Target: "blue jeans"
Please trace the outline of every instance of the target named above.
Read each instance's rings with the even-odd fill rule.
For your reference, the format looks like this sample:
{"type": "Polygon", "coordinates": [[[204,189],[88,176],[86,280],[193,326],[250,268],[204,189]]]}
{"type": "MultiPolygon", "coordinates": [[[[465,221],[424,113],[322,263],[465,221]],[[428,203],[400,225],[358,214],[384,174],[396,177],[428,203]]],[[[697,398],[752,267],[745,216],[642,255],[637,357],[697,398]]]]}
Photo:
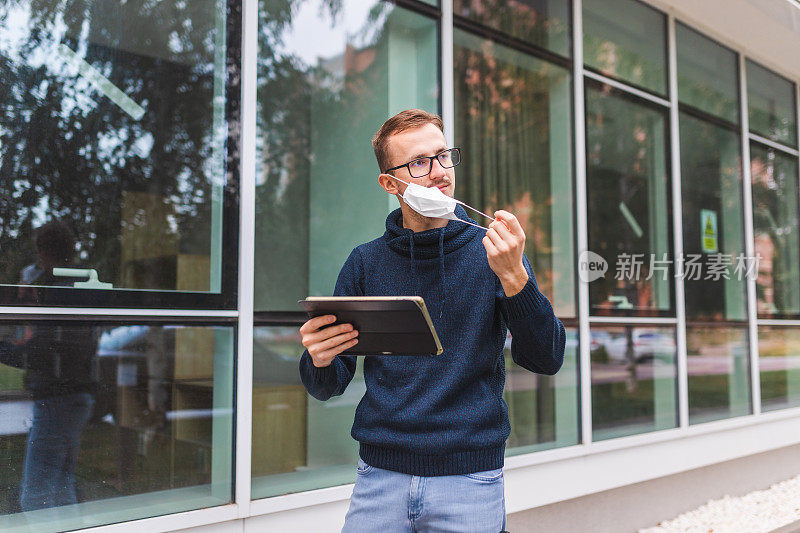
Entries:
{"type": "Polygon", "coordinates": [[[80,437],[91,415],[94,402],[93,396],[85,392],[34,400],[34,405],[32,425],[28,438],[20,502],[22,511],[29,511],[77,503],[76,481],[74,473],[80,446],[80,437]]]}
{"type": "Polygon", "coordinates": [[[405,474],[374,467],[358,459],[357,478],[342,533],[452,532],[457,533],[498,533],[506,528],[503,468],[463,475],[423,477],[405,474]]]}

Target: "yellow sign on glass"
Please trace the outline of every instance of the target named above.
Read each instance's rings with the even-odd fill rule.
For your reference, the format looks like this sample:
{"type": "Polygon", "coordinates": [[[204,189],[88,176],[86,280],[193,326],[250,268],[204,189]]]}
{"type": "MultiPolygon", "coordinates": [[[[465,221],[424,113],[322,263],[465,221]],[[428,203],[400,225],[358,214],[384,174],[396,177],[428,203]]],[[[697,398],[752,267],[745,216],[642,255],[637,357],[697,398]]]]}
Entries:
{"type": "Polygon", "coordinates": [[[702,209],[700,213],[701,215],[701,245],[703,253],[714,253],[718,252],[718,232],[717,215],[715,211],[711,210],[702,209]]]}

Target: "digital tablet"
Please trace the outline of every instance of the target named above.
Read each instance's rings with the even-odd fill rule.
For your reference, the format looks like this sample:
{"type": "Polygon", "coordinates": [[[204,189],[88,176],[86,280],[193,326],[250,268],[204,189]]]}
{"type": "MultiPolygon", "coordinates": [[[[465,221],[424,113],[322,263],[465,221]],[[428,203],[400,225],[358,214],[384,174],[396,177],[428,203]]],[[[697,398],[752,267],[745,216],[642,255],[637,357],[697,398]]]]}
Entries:
{"type": "Polygon", "coordinates": [[[443,350],[423,299],[417,296],[381,297],[368,296],[364,297],[309,297],[298,302],[311,318],[331,314],[338,318],[334,324],[351,323],[358,332],[358,344],[344,351],[341,355],[407,355],[411,356],[428,355],[440,355],[443,350]]]}

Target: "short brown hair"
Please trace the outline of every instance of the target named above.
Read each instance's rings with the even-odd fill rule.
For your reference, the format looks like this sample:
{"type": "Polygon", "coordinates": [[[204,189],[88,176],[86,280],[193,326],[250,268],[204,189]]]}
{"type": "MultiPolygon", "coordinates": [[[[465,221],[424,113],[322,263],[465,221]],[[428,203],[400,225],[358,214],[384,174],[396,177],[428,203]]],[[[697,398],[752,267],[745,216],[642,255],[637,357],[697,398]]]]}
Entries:
{"type": "Polygon", "coordinates": [[[394,135],[402,132],[429,124],[433,124],[443,131],[443,122],[439,115],[431,113],[418,109],[408,109],[397,114],[385,121],[373,138],[372,144],[379,168],[382,173],[389,167],[388,144],[389,138],[394,135]]]}

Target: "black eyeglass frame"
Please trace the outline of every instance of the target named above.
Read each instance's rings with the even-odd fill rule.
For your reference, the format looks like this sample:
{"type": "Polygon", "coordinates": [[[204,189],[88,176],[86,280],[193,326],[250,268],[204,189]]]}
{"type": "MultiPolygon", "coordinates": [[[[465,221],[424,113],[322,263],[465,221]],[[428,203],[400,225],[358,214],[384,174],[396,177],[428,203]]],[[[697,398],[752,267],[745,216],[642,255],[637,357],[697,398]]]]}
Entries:
{"type": "Polygon", "coordinates": [[[461,159],[460,147],[454,147],[443,150],[435,155],[433,156],[425,156],[416,158],[404,164],[394,167],[386,169],[386,173],[405,167],[408,169],[409,175],[415,178],[421,178],[427,176],[432,171],[433,165],[433,159],[437,159],[442,168],[452,168],[456,166],[460,163],[461,159]],[[429,168],[427,172],[419,176],[415,176],[411,171],[410,164],[427,158],[429,168]],[[456,159],[452,157],[453,152],[457,154],[457,162],[448,166],[444,165],[440,159],[439,161],[439,156],[450,151],[451,157],[451,161],[456,159]]]}

